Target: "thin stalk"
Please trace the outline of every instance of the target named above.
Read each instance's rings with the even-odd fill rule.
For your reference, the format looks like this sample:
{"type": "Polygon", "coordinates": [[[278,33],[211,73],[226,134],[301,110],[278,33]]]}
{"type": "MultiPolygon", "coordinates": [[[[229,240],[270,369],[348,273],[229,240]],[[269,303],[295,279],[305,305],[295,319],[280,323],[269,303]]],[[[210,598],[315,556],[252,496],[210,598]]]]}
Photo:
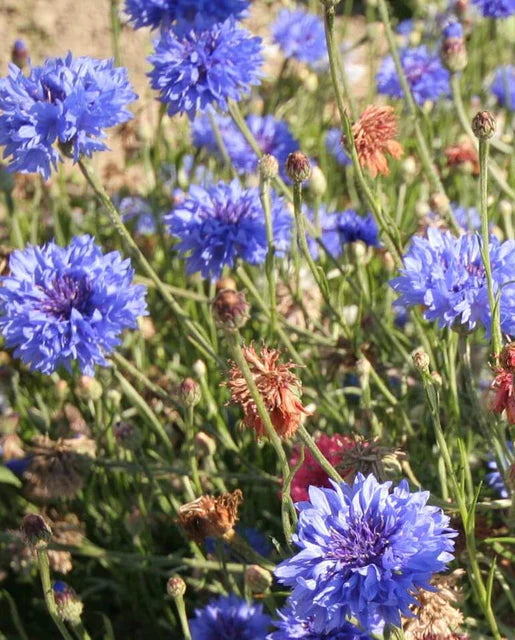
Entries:
{"type": "Polygon", "coordinates": [[[275,332],[277,323],[276,279],[275,250],[273,229],[270,194],[270,182],[268,178],[264,177],[261,172],[259,189],[261,204],[264,212],[267,241],[267,254],[265,264],[266,275],[269,287],[270,317],[270,330],[272,334],[275,332]]]}
{"type": "Polygon", "coordinates": [[[76,623],[72,622],[70,623],[75,634],[78,640],[92,640],[89,634],[85,628],[80,618],[76,623]]]}
{"type": "Polygon", "coordinates": [[[219,127],[214,114],[212,110],[208,110],[208,115],[215,139],[225,165],[230,170],[233,177],[236,177],[236,172],[233,166],[219,127]]]}
{"type": "Polygon", "coordinates": [[[318,447],[316,443],[305,427],[305,426],[301,424],[298,429],[298,433],[301,439],[315,459],[317,463],[321,466],[328,476],[337,482],[342,484],[343,479],[333,466],[332,466],[318,447]]]}
{"type": "Polygon", "coordinates": [[[119,3],[119,0],[111,0],[110,5],[110,13],[111,33],[113,50],[113,54],[115,66],[119,66],[122,64],[121,60],[120,37],[119,3]]]}
{"type": "Polygon", "coordinates": [[[187,454],[194,486],[198,496],[202,496],[202,488],[200,480],[198,466],[195,451],[195,437],[194,414],[194,407],[189,405],[186,409],[186,440],[187,454]]]}
{"type": "Polygon", "coordinates": [[[37,559],[45,602],[49,613],[52,619],[59,630],[64,640],[73,640],[64,623],[59,616],[55,600],[51,583],[50,574],[48,553],[46,548],[40,548],[36,550],[37,559]]]}
{"type": "Polygon", "coordinates": [[[146,274],[154,283],[163,298],[176,316],[184,325],[189,333],[188,337],[194,344],[198,343],[206,353],[220,365],[224,364],[196,325],[177,302],[170,291],[161,280],[141,251],[123,222],[119,213],[105,190],[91,169],[86,166],[84,160],[79,160],[79,167],[86,180],[104,206],[113,225],[120,236],[125,243],[129,254],[135,259],[146,274]]]}
{"type": "Polygon", "coordinates": [[[175,604],[185,640],[192,640],[185,604],[183,595],[177,595],[174,599],[175,604]]]}

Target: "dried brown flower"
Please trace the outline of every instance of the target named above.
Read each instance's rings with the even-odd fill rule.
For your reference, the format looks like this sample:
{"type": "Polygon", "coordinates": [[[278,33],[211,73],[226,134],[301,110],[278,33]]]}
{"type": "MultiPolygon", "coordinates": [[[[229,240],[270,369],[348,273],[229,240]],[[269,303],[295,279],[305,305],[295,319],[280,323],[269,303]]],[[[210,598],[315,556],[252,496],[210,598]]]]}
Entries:
{"type": "Polygon", "coordinates": [[[234,533],[233,528],[238,519],[238,509],[243,499],[241,490],[237,489],[232,493],[225,493],[218,497],[213,497],[208,495],[202,496],[191,502],[181,506],[178,513],[178,521],[185,531],[188,538],[198,543],[203,542],[207,536],[216,538],[225,537],[230,539],[234,533]]]}
{"type": "Polygon", "coordinates": [[[452,167],[462,166],[467,164],[471,167],[473,175],[479,175],[479,159],[478,154],[474,146],[467,140],[463,141],[463,142],[453,145],[448,146],[444,151],[447,161],[447,166],[452,167]]]}
{"type": "Polygon", "coordinates": [[[291,324],[303,328],[310,328],[312,324],[320,319],[321,312],[322,296],[319,288],[308,274],[301,274],[302,280],[304,284],[302,294],[302,307],[298,302],[293,295],[291,287],[286,283],[282,282],[278,282],[276,287],[277,307],[277,311],[281,315],[291,324]]]}
{"type": "MultiPolygon", "coordinates": [[[[294,362],[282,363],[277,363],[281,353],[275,349],[269,349],[265,346],[262,347],[259,357],[252,345],[243,347],[243,354],[249,366],[255,383],[262,397],[276,432],[282,438],[288,438],[294,435],[300,424],[303,415],[310,415],[299,399],[301,388],[301,382],[291,369],[296,366],[294,362]]],[[[232,363],[228,385],[231,391],[231,401],[242,406],[244,413],[244,424],[255,431],[258,437],[266,436],[266,431],[250,392],[244,376],[236,364],[232,363]]]]}
{"type": "Polygon", "coordinates": [[[398,119],[394,112],[393,107],[387,106],[370,105],[364,111],[358,121],[352,126],[352,130],[359,160],[362,167],[367,166],[373,178],[378,174],[389,175],[389,170],[385,153],[398,160],[403,154],[403,146],[393,138],[398,134],[398,119]]]}
{"type": "Polygon", "coordinates": [[[432,579],[432,585],[438,590],[434,592],[420,589],[416,597],[420,604],[411,608],[416,617],[404,619],[403,624],[405,640],[426,640],[426,638],[434,638],[440,640],[445,640],[453,637],[456,630],[463,621],[463,614],[454,606],[460,598],[460,591],[456,583],[465,573],[463,569],[458,569],[448,575],[438,576],[432,579]]]}
{"type": "Polygon", "coordinates": [[[50,500],[58,498],[72,498],[81,490],[84,484],[86,475],[96,451],[96,446],[94,441],[84,436],[54,441],[47,436],[37,436],[34,440],[30,463],[24,474],[27,494],[32,500],[50,500]]]}
{"type": "Polygon", "coordinates": [[[366,440],[363,436],[354,435],[354,446],[350,446],[345,450],[345,454],[337,467],[340,472],[347,482],[353,482],[355,475],[359,472],[366,476],[372,473],[378,480],[382,482],[388,479],[390,471],[397,470],[400,468],[399,461],[405,458],[406,454],[400,450],[384,446],[379,443],[377,438],[366,440]]]}
{"type": "MultiPolygon", "coordinates": [[[[84,526],[75,514],[69,513],[63,517],[54,512],[48,515],[53,534],[53,540],[58,543],[63,545],[80,546],[84,536],[84,526]]],[[[51,570],[64,574],[69,573],[73,568],[72,555],[69,551],[49,549],[48,554],[51,570]]]]}

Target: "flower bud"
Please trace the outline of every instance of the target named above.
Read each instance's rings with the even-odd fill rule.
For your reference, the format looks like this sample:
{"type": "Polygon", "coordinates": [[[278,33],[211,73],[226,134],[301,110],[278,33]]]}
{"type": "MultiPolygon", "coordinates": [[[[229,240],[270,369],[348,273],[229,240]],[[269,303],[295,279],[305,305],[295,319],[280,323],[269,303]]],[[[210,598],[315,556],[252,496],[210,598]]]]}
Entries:
{"type": "Polygon", "coordinates": [[[479,111],[472,121],[472,129],[476,137],[481,140],[481,139],[485,140],[490,138],[494,135],[496,126],[495,119],[492,113],[488,111],[479,111]]]}
{"type": "Polygon", "coordinates": [[[142,439],[141,430],[131,422],[127,421],[119,421],[113,425],[113,434],[118,445],[126,449],[134,451],[140,447],[142,439]]]}
{"type": "Polygon", "coordinates": [[[58,614],[61,619],[75,624],[79,622],[83,611],[83,604],[73,589],[63,581],[56,581],[53,585],[53,592],[58,614]]]}
{"type": "Polygon", "coordinates": [[[13,63],[21,69],[25,67],[27,63],[29,55],[29,51],[27,46],[25,42],[21,39],[17,39],[14,43],[11,52],[11,59],[13,63]]]}
{"type": "Polygon", "coordinates": [[[176,598],[182,598],[186,591],[186,584],[182,577],[178,575],[173,575],[168,579],[166,588],[168,595],[175,599],[176,598]]]}
{"type": "Polygon", "coordinates": [[[418,171],[417,162],[413,156],[408,156],[403,160],[401,167],[403,179],[406,183],[411,184],[417,175],[418,171]]]}
{"type": "Polygon", "coordinates": [[[443,380],[441,374],[436,371],[431,371],[431,376],[433,380],[434,385],[439,388],[442,388],[443,384],[443,380]]]}
{"type": "Polygon", "coordinates": [[[323,196],[326,191],[327,187],[327,181],[325,176],[319,166],[314,166],[312,170],[308,185],[309,190],[315,197],[319,197],[323,196]]]}
{"type": "Polygon", "coordinates": [[[273,580],[272,574],[267,570],[258,565],[254,564],[246,567],[244,576],[245,578],[245,582],[251,592],[257,594],[264,593],[271,587],[273,580]]]}
{"type": "Polygon", "coordinates": [[[278,161],[274,155],[268,154],[264,154],[258,163],[260,176],[264,180],[270,180],[274,178],[278,175],[279,169],[279,165],[278,161]]]}
{"type": "Polygon", "coordinates": [[[509,200],[503,199],[499,201],[499,210],[502,216],[508,218],[512,215],[513,209],[513,208],[509,200]]]}
{"type": "Polygon", "coordinates": [[[412,356],[415,367],[417,370],[423,373],[429,373],[430,361],[429,356],[421,347],[414,352],[412,356]]]}
{"type": "Polygon", "coordinates": [[[442,61],[446,68],[453,73],[463,71],[467,64],[467,53],[465,43],[463,36],[463,30],[462,25],[458,22],[451,22],[444,30],[444,39],[443,39],[440,52],[442,61]]]}
{"type": "Polygon", "coordinates": [[[201,431],[195,434],[194,444],[196,452],[201,456],[213,456],[216,452],[216,441],[211,436],[204,432],[201,431]]]}
{"type": "Polygon", "coordinates": [[[201,398],[201,392],[200,387],[196,381],[188,377],[183,380],[178,386],[176,390],[178,400],[186,407],[193,407],[197,405],[201,398]]]}
{"type": "Polygon", "coordinates": [[[229,277],[223,277],[216,282],[215,287],[217,292],[224,289],[229,289],[235,291],[237,290],[237,286],[236,282],[233,278],[229,277]]]}
{"type": "Polygon", "coordinates": [[[103,389],[99,381],[92,377],[84,375],[80,377],[80,378],[78,383],[75,388],[76,395],[83,400],[88,401],[90,400],[97,401],[102,397],[103,389]]]}
{"type": "Polygon", "coordinates": [[[308,158],[302,151],[296,151],[289,154],[286,161],[285,166],[286,173],[291,180],[295,183],[301,183],[308,179],[311,173],[311,166],[308,158]]]}
{"type": "Polygon", "coordinates": [[[45,547],[50,540],[51,540],[52,534],[50,527],[42,516],[38,514],[27,514],[23,519],[21,528],[24,538],[29,546],[35,549],[45,547]]]}
{"type": "Polygon", "coordinates": [[[138,323],[141,334],[144,340],[149,340],[156,336],[156,331],[155,326],[151,318],[147,317],[148,316],[138,317],[138,323]]]}
{"type": "Polygon", "coordinates": [[[234,330],[243,327],[246,323],[249,317],[250,306],[247,302],[243,293],[228,289],[223,289],[219,291],[212,304],[212,309],[215,321],[217,325],[225,329],[234,330]]]}
{"type": "Polygon", "coordinates": [[[450,204],[449,200],[444,193],[439,192],[431,195],[430,200],[430,204],[431,210],[441,215],[443,215],[448,211],[450,204]]]}
{"type": "Polygon", "coordinates": [[[198,378],[201,378],[205,376],[207,372],[207,368],[203,360],[198,359],[193,363],[192,368],[193,371],[198,378]]]}

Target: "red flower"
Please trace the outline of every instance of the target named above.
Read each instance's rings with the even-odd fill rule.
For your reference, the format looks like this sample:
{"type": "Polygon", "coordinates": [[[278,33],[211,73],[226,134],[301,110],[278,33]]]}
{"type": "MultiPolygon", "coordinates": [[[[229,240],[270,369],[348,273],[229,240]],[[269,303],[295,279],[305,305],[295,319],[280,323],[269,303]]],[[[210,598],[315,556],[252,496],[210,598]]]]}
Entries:
{"type": "Polygon", "coordinates": [[[491,406],[493,412],[499,414],[506,410],[507,421],[511,424],[515,424],[515,399],[514,378],[514,374],[508,371],[501,369],[499,369],[495,378],[492,384],[492,388],[497,390],[496,394],[491,406]]]}
{"type": "Polygon", "coordinates": [[[450,146],[445,149],[445,153],[447,160],[447,166],[452,167],[459,166],[467,163],[471,164],[473,175],[479,175],[479,159],[477,151],[469,141],[465,141],[459,144],[450,146]]]}

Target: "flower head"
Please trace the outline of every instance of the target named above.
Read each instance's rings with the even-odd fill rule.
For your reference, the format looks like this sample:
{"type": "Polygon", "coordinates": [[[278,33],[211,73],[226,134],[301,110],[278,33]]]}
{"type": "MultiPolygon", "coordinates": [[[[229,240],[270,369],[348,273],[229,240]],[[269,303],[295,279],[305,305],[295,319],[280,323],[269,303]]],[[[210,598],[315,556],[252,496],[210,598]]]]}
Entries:
{"type": "Polygon", "coordinates": [[[510,424],[515,424],[515,374],[509,371],[502,369],[498,369],[495,377],[492,383],[492,388],[496,390],[496,394],[491,406],[492,411],[498,415],[506,411],[506,418],[510,424]]]}
{"type": "Polygon", "coordinates": [[[278,611],[279,621],[273,621],[278,630],[268,636],[268,640],[373,640],[370,636],[351,623],[345,621],[342,625],[328,633],[314,631],[313,621],[309,619],[300,619],[295,616],[290,606],[286,606],[283,611],[278,611]]]}
{"type": "Polygon", "coordinates": [[[473,4],[479,8],[483,16],[493,18],[506,18],[515,13],[515,0],[472,0],[473,4]]]}
{"type": "Polygon", "coordinates": [[[156,233],[157,229],[157,225],[152,208],[149,202],[143,198],[138,196],[127,196],[122,198],[118,206],[119,211],[123,221],[126,223],[135,220],[135,228],[136,232],[142,235],[148,235],[156,233]]]}
{"type": "Polygon", "coordinates": [[[146,315],[145,286],[132,284],[133,274],[129,260],[123,260],[117,250],[104,255],[91,236],[74,237],[69,246],[63,248],[51,242],[41,247],[31,246],[13,253],[9,262],[11,275],[1,278],[0,297],[0,330],[4,336],[7,348],[14,348],[14,354],[32,369],[50,374],[63,364],[70,371],[72,361],[77,361],[81,372],[93,376],[95,364],[107,366],[106,356],[121,342],[120,335],[125,328],[137,328],[137,316],[146,315]]]}
{"type": "Polygon", "coordinates": [[[150,27],[154,29],[161,27],[166,28],[176,21],[192,20],[198,15],[213,22],[220,22],[232,16],[239,18],[245,14],[248,6],[248,0],[209,0],[125,0],[125,10],[134,28],[150,27]]]}
{"type": "MultiPolygon", "coordinates": [[[[438,53],[431,53],[424,45],[413,48],[403,48],[400,53],[401,63],[413,96],[418,105],[422,105],[429,100],[434,101],[443,96],[448,96],[450,89],[449,81],[450,73],[442,66],[438,53]]],[[[383,61],[377,76],[378,92],[397,98],[404,96],[392,57],[388,56],[383,61]]]]}
{"type": "Polygon", "coordinates": [[[447,161],[447,165],[450,167],[462,167],[465,165],[470,167],[474,175],[479,175],[479,159],[477,151],[470,141],[466,140],[466,141],[446,147],[444,151],[447,161]]]}
{"type": "Polygon", "coordinates": [[[168,108],[169,116],[185,112],[192,121],[197,111],[204,112],[209,105],[217,105],[224,110],[228,108],[227,99],[239,101],[243,95],[249,94],[250,86],[259,84],[260,68],[262,64],[261,39],[253,36],[245,29],[237,26],[234,18],[228,18],[225,22],[213,24],[206,22],[203,17],[197,16],[193,23],[183,23],[174,31],[163,32],[156,46],[155,52],[149,59],[154,68],[149,74],[152,88],[160,92],[160,99],[168,108]]]}
{"type": "Polygon", "coordinates": [[[234,526],[238,518],[238,509],[243,500],[242,491],[238,489],[231,493],[225,493],[218,497],[214,498],[208,495],[204,495],[191,502],[181,506],[178,513],[178,520],[189,538],[196,542],[202,542],[209,537],[218,538],[226,536],[230,539],[234,533],[234,526]]]}
{"type": "Polygon", "coordinates": [[[81,155],[92,156],[93,152],[108,149],[103,140],[105,136],[104,129],[128,121],[132,116],[126,106],[137,97],[128,81],[127,70],[123,68],[115,68],[112,60],[99,60],[88,57],[73,58],[70,52],[66,58],[48,58],[41,67],[32,67],[27,77],[15,64],[10,64],[8,77],[0,79],[0,145],[5,145],[4,157],[10,157],[9,170],[24,173],[39,172],[46,180],[62,158],[56,144],[77,162],[81,155]]]}
{"type": "MultiPolygon", "coordinates": [[[[397,304],[408,307],[421,304],[425,308],[424,315],[430,321],[436,320],[440,328],[446,327],[450,328],[462,326],[471,332],[480,322],[489,333],[491,321],[485,271],[481,254],[481,241],[479,237],[470,233],[455,237],[449,231],[445,232],[435,228],[427,228],[427,238],[414,236],[405,258],[401,275],[389,283],[401,295],[397,304]]],[[[489,249],[492,268],[494,295],[500,294],[501,329],[508,334],[515,333],[515,285],[512,281],[515,268],[515,241],[506,241],[501,244],[492,236],[489,249]]]]}
{"type": "Polygon", "coordinates": [[[326,146],[327,150],[336,160],[339,165],[344,166],[348,165],[352,162],[343,147],[342,140],[342,131],[338,128],[330,128],[326,135],[326,146]]]}
{"type": "Polygon", "coordinates": [[[367,166],[373,178],[378,174],[389,175],[389,170],[385,154],[387,153],[397,160],[403,155],[402,145],[394,139],[398,132],[398,119],[391,106],[385,106],[369,105],[352,128],[356,148],[360,163],[362,167],[367,166]]]}
{"type": "Polygon", "coordinates": [[[266,640],[268,630],[271,623],[271,618],[263,612],[263,606],[259,604],[250,604],[232,594],[228,596],[222,596],[212,601],[203,608],[195,610],[195,617],[189,621],[190,628],[193,640],[266,640]]]}
{"type": "MultiPolygon", "coordinates": [[[[232,267],[238,257],[251,264],[261,264],[265,261],[267,246],[265,222],[257,188],[243,189],[237,179],[228,184],[223,182],[205,187],[191,186],[187,198],[165,217],[170,233],[181,240],[177,246],[181,254],[189,254],[187,268],[189,274],[199,270],[204,277],[219,278],[224,266],[232,267]]],[[[276,251],[281,255],[288,249],[291,225],[291,217],[282,200],[274,194],[272,198],[272,216],[276,251]]]]}
{"type": "MultiPolygon", "coordinates": [[[[262,346],[259,356],[253,346],[243,346],[243,353],[251,371],[253,379],[262,397],[276,432],[281,438],[289,438],[297,431],[303,415],[310,415],[299,399],[301,388],[301,383],[297,376],[290,370],[296,366],[293,362],[283,363],[277,363],[281,352],[262,346]]],[[[254,430],[259,438],[267,434],[243,374],[235,363],[232,363],[228,385],[231,392],[231,401],[242,406],[244,413],[244,425],[254,430]]]]}
{"type": "Polygon", "coordinates": [[[273,40],[279,46],[285,57],[297,59],[302,62],[306,62],[312,65],[318,62],[327,55],[325,35],[323,23],[319,17],[302,10],[291,11],[283,8],[271,28],[273,40]]]}
{"type": "Polygon", "coordinates": [[[511,65],[505,65],[497,68],[495,72],[494,79],[491,85],[490,89],[497,99],[499,104],[511,110],[515,110],[515,66],[511,65]]]}
{"type": "Polygon", "coordinates": [[[296,504],[299,513],[298,530],[293,539],[301,551],[277,566],[275,573],[280,582],[293,588],[291,599],[294,614],[300,619],[312,619],[314,633],[329,633],[338,628],[352,615],[367,632],[380,627],[385,623],[400,626],[400,614],[410,615],[409,605],[416,604],[412,594],[418,588],[430,588],[429,581],[432,575],[445,569],[446,563],[453,559],[453,536],[457,535],[449,526],[449,518],[438,508],[427,505],[429,492],[410,493],[408,484],[405,480],[390,492],[391,482],[378,483],[374,476],[358,474],[352,486],[343,483],[330,489],[309,487],[309,501],[296,504]]]}

